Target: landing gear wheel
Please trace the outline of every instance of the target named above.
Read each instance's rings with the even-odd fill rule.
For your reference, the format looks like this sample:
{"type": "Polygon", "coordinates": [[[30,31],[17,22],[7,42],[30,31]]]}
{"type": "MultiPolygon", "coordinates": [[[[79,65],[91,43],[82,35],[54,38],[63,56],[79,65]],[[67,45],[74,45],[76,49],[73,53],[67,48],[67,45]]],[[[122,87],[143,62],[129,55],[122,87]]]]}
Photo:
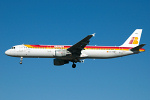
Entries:
{"type": "Polygon", "coordinates": [[[20,57],[20,64],[22,64],[23,57],[20,57]]]}
{"type": "Polygon", "coordinates": [[[76,68],[76,64],[72,64],[72,68],[76,68]]]}

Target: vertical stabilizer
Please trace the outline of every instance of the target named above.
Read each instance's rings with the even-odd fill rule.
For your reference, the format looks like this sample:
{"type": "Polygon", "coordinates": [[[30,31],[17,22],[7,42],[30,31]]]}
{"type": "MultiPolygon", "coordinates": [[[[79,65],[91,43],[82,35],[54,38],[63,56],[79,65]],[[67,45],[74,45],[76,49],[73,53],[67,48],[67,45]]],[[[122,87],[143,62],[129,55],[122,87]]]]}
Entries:
{"type": "Polygon", "coordinates": [[[121,45],[121,47],[135,47],[139,45],[140,40],[142,32],[142,29],[136,29],[131,35],[124,43],[124,44],[121,45]]]}

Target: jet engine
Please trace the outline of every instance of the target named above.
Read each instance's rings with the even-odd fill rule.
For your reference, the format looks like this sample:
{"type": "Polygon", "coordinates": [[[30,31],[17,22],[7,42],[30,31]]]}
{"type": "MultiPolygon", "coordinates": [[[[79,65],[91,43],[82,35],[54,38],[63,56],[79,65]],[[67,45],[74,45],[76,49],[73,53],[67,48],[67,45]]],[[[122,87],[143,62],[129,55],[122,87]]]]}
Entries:
{"type": "Polygon", "coordinates": [[[56,50],[55,52],[55,56],[58,57],[66,56],[71,54],[69,51],[65,50],[56,50]]]}
{"type": "Polygon", "coordinates": [[[61,66],[59,65],[63,65],[69,63],[69,61],[60,59],[54,59],[54,65],[61,66]]]}

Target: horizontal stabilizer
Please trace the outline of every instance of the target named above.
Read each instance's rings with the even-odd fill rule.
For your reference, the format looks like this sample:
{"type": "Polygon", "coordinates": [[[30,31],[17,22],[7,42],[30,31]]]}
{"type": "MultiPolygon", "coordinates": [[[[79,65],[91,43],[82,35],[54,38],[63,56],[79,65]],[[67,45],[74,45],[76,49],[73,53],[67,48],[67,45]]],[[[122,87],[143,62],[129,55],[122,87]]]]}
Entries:
{"type": "Polygon", "coordinates": [[[139,49],[140,49],[147,44],[142,44],[140,45],[135,47],[130,50],[133,51],[139,51],[139,49]]]}

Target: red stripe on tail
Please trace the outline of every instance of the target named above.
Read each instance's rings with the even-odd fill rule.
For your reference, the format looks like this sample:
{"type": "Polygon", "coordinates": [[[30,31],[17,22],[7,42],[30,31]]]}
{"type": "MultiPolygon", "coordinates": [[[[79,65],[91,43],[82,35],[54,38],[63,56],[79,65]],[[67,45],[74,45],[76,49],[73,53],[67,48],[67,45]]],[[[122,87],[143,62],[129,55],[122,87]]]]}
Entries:
{"type": "Polygon", "coordinates": [[[134,40],[135,36],[134,38],[133,36],[129,43],[130,44],[132,44],[134,40]]]}

